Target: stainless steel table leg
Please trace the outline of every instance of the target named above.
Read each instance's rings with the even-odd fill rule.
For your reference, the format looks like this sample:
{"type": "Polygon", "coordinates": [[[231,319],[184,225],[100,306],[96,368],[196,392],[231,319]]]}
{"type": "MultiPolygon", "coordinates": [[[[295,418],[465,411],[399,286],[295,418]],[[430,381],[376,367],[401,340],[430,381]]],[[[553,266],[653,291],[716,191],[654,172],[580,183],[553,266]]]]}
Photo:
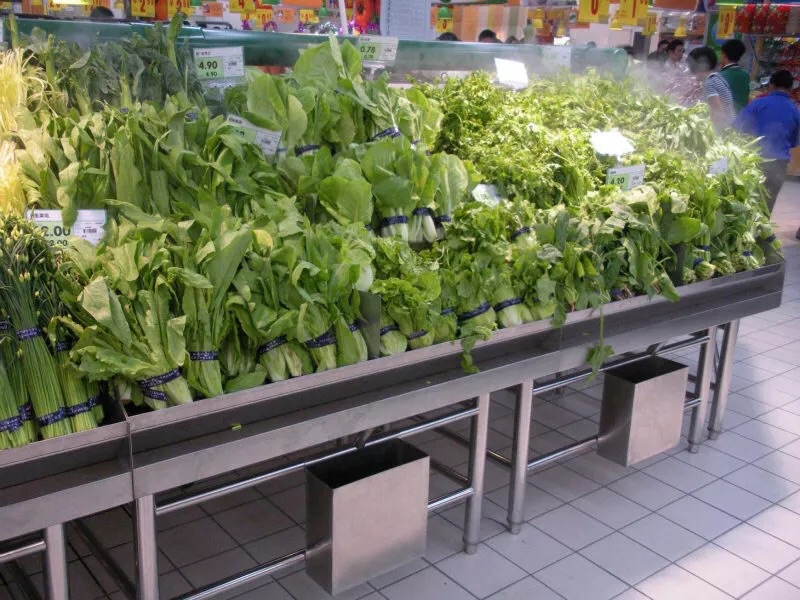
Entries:
{"type": "Polygon", "coordinates": [[[711,394],[711,378],[713,370],[714,350],[716,335],[716,326],[709,328],[708,333],[709,341],[703,344],[700,351],[695,391],[699,398],[699,403],[693,410],[690,430],[688,436],[690,453],[698,453],[700,444],[704,441],[706,429],[705,422],[711,394]]]}
{"type": "Polygon", "coordinates": [[[464,535],[464,549],[467,554],[474,554],[480,541],[480,532],[487,444],[490,395],[486,393],[478,397],[477,401],[479,412],[471,421],[469,480],[470,487],[474,490],[473,495],[467,501],[465,518],[464,535]]]}
{"type": "Polygon", "coordinates": [[[533,380],[524,382],[517,387],[514,432],[511,461],[511,478],[509,494],[507,519],[509,530],[512,534],[518,534],[524,521],[524,506],[527,481],[530,430],[533,396],[533,380]]]}
{"type": "Polygon", "coordinates": [[[145,496],[135,500],[136,518],[136,550],[138,578],[138,600],[159,600],[159,584],[157,562],[157,550],[155,501],[153,496],[145,496]]]}
{"type": "Polygon", "coordinates": [[[47,599],[52,600],[65,600],[69,599],[65,537],[63,524],[58,524],[45,528],[44,535],[46,548],[45,553],[45,575],[47,590],[47,599]]]}
{"type": "Polygon", "coordinates": [[[709,426],[709,436],[712,440],[717,439],[722,431],[722,423],[726,410],[730,387],[735,350],[740,321],[736,320],[727,324],[724,331],[718,371],[717,373],[716,382],[709,426]]]}

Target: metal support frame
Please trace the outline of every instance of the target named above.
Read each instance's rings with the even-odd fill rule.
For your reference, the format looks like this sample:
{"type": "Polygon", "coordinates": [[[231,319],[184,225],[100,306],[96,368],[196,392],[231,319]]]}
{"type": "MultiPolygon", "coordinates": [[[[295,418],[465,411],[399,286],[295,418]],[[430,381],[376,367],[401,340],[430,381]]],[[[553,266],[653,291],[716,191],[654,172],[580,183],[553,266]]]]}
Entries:
{"type": "Polygon", "coordinates": [[[138,581],[137,600],[159,600],[159,584],[157,560],[158,551],[157,547],[156,526],[155,498],[151,495],[135,499],[136,531],[136,556],[138,581]]]}
{"type": "Polygon", "coordinates": [[[723,420],[727,407],[730,388],[736,343],[738,336],[740,321],[736,319],[725,326],[723,335],[716,380],[709,424],[709,437],[713,440],[717,439],[722,431],[723,420]]]}
{"type": "Polygon", "coordinates": [[[702,345],[698,362],[698,369],[695,393],[699,400],[698,405],[693,408],[690,429],[688,436],[690,453],[697,453],[705,438],[705,421],[711,398],[711,381],[714,364],[714,351],[717,327],[713,326],[708,328],[708,341],[702,345]]]}
{"type": "Polygon", "coordinates": [[[44,541],[46,546],[45,559],[45,574],[47,597],[52,600],[69,599],[67,565],[64,527],[63,523],[47,527],[44,531],[44,541]]]}
{"type": "Polygon", "coordinates": [[[488,427],[490,400],[490,393],[479,395],[477,400],[478,408],[478,414],[471,418],[471,440],[468,475],[470,486],[474,491],[467,501],[464,531],[464,549],[467,554],[475,554],[480,540],[480,524],[482,513],[482,508],[488,427]]]}
{"type": "Polygon", "coordinates": [[[524,503],[527,481],[527,468],[529,457],[529,444],[533,397],[533,380],[521,383],[516,390],[516,404],[511,462],[511,478],[509,490],[508,511],[507,521],[509,530],[514,534],[518,534],[524,521],[524,503]]]}

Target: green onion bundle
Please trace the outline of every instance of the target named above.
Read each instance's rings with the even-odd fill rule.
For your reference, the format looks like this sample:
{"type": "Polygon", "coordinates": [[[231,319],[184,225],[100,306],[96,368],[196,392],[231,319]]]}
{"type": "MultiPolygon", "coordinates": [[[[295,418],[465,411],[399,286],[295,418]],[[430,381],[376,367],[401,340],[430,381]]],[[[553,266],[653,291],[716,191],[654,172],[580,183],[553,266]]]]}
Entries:
{"type": "Polygon", "coordinates": [[[22,446],[29,442],[18,408],[15,395],[7,374],[4,364],[0,360],[0,450],[22,446]]]}
{"type": "Polygon", "coordinates": [[[0,321],[0,358],[5,366],[11,389],[17,404],[17,411],[21,419],[25,437],[28,443],[36,440],[38,436],[32,405],[30,404],[28,391],[25,385],[21,362],[18,357],[16,339],[13,334],[10,322],[4,319],[0,321]]]}

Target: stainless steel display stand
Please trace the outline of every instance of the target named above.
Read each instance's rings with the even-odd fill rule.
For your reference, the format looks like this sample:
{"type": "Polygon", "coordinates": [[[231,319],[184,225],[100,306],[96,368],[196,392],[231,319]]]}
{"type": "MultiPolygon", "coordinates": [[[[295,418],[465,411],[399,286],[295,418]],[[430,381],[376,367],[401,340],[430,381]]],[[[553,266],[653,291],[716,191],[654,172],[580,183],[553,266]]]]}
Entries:
{"type": "MultiPolygon", "coordinates": [[[[785,267],[781,262],[760,269],[681,287],[679,303],[639,297],[608,304],[600,310],[572,312],[563,328],[554,329],[545,321],[495,332],[491,340],[477,344],[472,355],[481,372],[467,375],[460,366],[460,343],[440,345],[152,413],[125,417],[125,422],[0,453],[0,542],[47,530],[46,540],[33,543],[34,551],[51,551],[49,598],[67,598],[61,524],[134,501],[136,506],[139,599],[158,599],[155,517],[303,469],[306,465],[356,448],[349,445],[192,496],[156,503],[156,496],[189,484],[352,436],[367,446],[469,417],[472,421],[469,471],[465,488],[429,503],[435,509],[466,498],[468,503],[464,538],[466,551],[474,553],[478,543],[490,392],[513,387],[517,388],[517,411],[512,456],[506,459],[511,465],[508,521],[512,531],[520,525],[527,473],[543,464],[541,457],[530,461],[528,450],[533,395],[583,379],[585,370],[552,380],[547,377],[585,367],[586,352],[597,343],[601,317],[604,321],[605,343],[612,345],[620,363],[662,350],[666,341],[702,331],[687,343],[703,345],[692,405],[691,451],[696,451],[705,436],[705,417],[711,404],[711,435],[719,435],[727,397],[739,318],[779,307],[785,267]],[[712,400],[713,345],[719,325],[723,325],[723,344],[712,400]],[[409,424],[409,420],[443,409],[449,414],[409,424]],[[401,425],[381,432],[392,423],[401,425]]],[[[188,597],[207,598],[305,558],[301,549],[272,564],[259,567],[188,597]]],[[[552,461],[591,441],[577,443],[547,458],[552,461]]]]}

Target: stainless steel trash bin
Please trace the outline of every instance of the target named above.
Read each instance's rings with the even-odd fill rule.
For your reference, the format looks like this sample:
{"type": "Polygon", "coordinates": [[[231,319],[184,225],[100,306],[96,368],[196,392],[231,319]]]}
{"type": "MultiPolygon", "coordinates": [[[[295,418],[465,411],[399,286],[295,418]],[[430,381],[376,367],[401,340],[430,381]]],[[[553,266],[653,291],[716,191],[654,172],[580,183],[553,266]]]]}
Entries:
{"type": "Polygon", "coordinates": [[[660,357],[651,357],[632,364],[608,371],[605,375],[597,453],[604,457],[626,466],[635,464],[677,445],[680,440],[688,374],[688,366],[660,357]]]}
{"type": "Polygon", "coordinates": [[[306,468],[307,501],[306,535],[307,549],[306,572],[330,594],[335,595],[424,555],[426,549],[429,477],[429,456],[402,440],[393,440],[306,468]]]}

